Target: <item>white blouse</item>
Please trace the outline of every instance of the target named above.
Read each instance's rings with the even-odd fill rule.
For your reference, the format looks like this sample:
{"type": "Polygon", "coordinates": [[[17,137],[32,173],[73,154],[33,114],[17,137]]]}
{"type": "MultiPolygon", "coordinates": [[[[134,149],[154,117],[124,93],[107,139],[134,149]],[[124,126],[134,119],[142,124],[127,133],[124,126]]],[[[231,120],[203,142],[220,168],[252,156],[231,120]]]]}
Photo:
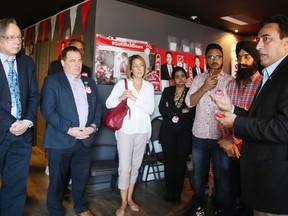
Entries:
{"type": "MultiPolygon", "coordinates": [[[[148,133],[148,140],[151,135],[151,124],[150,115],[153,113],[155,104],[154,99],[154,87],[150,82],[143,80],[141,89],[139,93],[137,91],[134,87],[132,79],[127,79],[128,83],[128,89],[133,91],[133,95],[137,98],[136,102],[128,98],[127,103],[130,109],[130,118],[129,113],[125,116],[121,130],[125,133],[131,134],[138,133],[148,133]]],[[[123,93],[125,89],[125,84],[124,80],[119,80],[115,85],[111,93],[106,101],[106,107],[109,109],[116,107],[120,103],[119,98],[123,93]]],[[[116,135],[117,138],[117,132],[116,135]]]]}

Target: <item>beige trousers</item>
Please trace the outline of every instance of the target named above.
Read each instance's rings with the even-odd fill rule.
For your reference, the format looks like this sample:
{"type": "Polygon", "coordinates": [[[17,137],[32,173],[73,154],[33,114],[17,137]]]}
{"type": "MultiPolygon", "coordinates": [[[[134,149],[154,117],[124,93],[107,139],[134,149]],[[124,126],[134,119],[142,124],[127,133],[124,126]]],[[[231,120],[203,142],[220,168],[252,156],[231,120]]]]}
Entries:
{"type": "Polygon", "coordinates": [[[288,216],[288,214],[274,214],[262,212],[256,211],[254,211],[254,216],[288,216]]]}
{"type": "Polygon", "coordinates": [[[135,134],[128,134],[118,130],[117,135],[117,146],[119,157],[119,166],[118,171],[119,177],[118,188],[123,190],[128,189],[130,184],[135,184],[137,180],[138,175],[138,171],[140,167],[142,162],[145,149],[147,142],[147,133],[135,134]]]}

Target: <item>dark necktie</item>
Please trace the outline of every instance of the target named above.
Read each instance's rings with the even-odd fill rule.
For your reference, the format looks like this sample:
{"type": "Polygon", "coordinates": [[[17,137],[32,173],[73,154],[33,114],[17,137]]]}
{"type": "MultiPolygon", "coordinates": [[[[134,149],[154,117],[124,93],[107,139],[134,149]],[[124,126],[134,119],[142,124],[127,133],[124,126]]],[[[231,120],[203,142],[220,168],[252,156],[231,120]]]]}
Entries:
{"type": "Polygon", "coordinates": [[[9,64],[8,81],[9,87],[11,95],[12,103],[12,107],[16,106],[16,119],[21,119],[21,109],[20,94],[18,78],[18,76],[15,70],[14,69],[14,60],[10,61],[7,60],[8,66],[9,64]]]}

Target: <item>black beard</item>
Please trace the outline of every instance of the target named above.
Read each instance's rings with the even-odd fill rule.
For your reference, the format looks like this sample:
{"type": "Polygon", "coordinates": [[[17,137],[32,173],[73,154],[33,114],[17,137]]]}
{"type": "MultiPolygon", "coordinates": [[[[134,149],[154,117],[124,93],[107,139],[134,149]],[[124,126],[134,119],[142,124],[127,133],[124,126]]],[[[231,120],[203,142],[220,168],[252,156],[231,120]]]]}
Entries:
{"type": "Polygon", "coordinates": [[[241,64],[238,64],[238,69],[236,75],[236,83],[239,88],[240,88],[240,84],[242,80],[243,81],[249,80],[252,75],[256,72],[257,72],[258,68],[257,64],[254,61],[252,65],[245,65],[248,67],[242,68],[241,69],[241,64]]]}

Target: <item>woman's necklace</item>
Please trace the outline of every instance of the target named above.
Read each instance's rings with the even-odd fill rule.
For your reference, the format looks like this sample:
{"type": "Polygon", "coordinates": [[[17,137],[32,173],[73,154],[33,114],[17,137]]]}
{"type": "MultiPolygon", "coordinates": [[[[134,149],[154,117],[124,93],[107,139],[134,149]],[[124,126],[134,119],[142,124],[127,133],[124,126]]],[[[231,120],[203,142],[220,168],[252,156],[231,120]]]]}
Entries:
{"type": "Polygon", "coordinates": [[[179,108],[181,107],[184,100],[185,90],[185,89],[181,92],[180,90],[178,93],[177,89],[176,89],[174,97],[175,106],[178,108],[179,108]]]}

